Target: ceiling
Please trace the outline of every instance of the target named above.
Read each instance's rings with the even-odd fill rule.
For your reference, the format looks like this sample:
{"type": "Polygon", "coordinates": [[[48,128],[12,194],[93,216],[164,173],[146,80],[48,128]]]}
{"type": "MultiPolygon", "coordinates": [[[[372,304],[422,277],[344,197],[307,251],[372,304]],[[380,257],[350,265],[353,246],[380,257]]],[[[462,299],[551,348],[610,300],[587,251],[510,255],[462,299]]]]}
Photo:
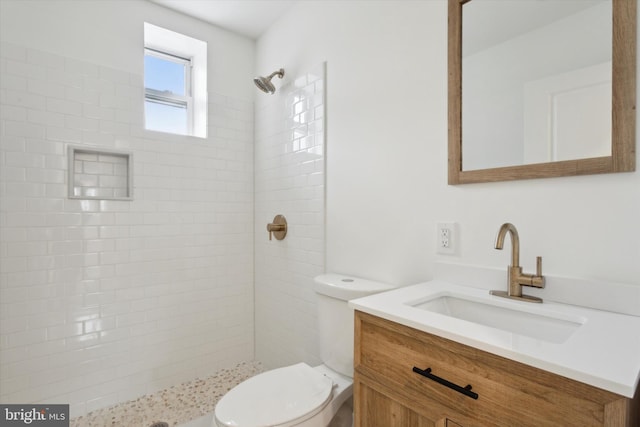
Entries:
{"type": "Polygon", "coordinates": [[[280,17],[295,4],[298,0],[149,0],[149,1],[194,17],[217,26],[251,38],[256,39],[280,17]]]}

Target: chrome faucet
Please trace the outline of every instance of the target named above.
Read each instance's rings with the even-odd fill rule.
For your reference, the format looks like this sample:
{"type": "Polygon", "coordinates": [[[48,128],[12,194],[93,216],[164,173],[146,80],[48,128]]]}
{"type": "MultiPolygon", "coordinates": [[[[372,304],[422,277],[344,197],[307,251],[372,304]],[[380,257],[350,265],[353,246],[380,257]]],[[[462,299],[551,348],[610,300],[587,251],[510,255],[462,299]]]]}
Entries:
{"type": "Polygon", "coordinates": [[[513,224],[509,223],[504,223],[500,228],[497,235],[495,243],[495,249],[502,250],[505,238],[508,232],[511,236],[512,250],[512,257],[511,264],[508,268],[508,291],[491,290],[490,293],[493,295],[525,301],[542,303],[542,298],[522,294],[522,286],[528,286],[540,288],[544,288],[545,283],[544,276],[542,276],[542,258],[537,256],[536,269],[536,274],[527,274],[522,272],[522,268],[519,264],[519,254],[520,250],[519,243],[519,236],[517,230],[513,224]]]}

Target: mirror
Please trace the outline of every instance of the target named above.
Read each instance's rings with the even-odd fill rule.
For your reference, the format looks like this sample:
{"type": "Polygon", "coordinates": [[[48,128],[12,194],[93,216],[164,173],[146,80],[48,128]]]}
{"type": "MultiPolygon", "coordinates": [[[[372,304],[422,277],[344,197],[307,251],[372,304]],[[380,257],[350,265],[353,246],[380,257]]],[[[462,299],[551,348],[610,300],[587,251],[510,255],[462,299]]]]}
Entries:
{"type": "Polygon", "coordinates": [[[449,184],[455,184],[631,171],[635,170],[635,134],[636,2],[625,0],[523,0],[515,2],[500,0],[449,0],[449,184]]]}

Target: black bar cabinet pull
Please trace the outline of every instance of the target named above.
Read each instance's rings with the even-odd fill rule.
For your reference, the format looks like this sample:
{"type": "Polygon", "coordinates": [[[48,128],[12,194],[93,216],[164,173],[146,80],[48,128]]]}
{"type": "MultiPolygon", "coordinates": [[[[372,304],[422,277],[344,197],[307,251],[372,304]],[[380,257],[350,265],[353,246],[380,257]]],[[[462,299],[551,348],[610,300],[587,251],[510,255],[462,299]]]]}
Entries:
{"type": "Polygon", "coordinates": [[[427,368],[426,370],[423,370],[414,366],[412,371],[421,375],[439,383],[456,391],[474,399],[478,399],[478,394],[472,391],[471,390],[473,386],[469,385],[462,387],[443,378],[437,376],[431,373],[431,368],[427,368]]]}

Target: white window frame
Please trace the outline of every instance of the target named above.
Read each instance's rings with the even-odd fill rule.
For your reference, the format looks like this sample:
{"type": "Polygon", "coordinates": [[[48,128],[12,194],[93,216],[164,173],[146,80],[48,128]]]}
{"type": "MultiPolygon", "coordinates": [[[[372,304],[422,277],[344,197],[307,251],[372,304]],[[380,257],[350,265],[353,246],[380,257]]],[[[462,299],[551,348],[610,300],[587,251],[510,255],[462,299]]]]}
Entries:
{"type": "Polygon", "coordinates": [[[207,83],[207,43],[145,22],[144,27],[144,39],[145,55],[150,54],[157,57],[186,65],[185,82],[185,96],[145,88],[145,101],[156,102],[174,106],[187,106],[187,135],[205,138],[207,137],[207,106],[208,102],[207,83]]]}
{"type": "Polygon", "coordinates": [[[152,56],[164,60],[179,64],[183,66],[185,70],[184,76],[185,80],[184,95],[175,94],[171,92],[157,90],[145,87],[145,101],[176,107],[186,108],[187,114],[187,134],[193,134],[193,102],[191,81],[192,67],[190,58],[185,58],[165,52],[145,47],[145,56],[152,56]]]}

